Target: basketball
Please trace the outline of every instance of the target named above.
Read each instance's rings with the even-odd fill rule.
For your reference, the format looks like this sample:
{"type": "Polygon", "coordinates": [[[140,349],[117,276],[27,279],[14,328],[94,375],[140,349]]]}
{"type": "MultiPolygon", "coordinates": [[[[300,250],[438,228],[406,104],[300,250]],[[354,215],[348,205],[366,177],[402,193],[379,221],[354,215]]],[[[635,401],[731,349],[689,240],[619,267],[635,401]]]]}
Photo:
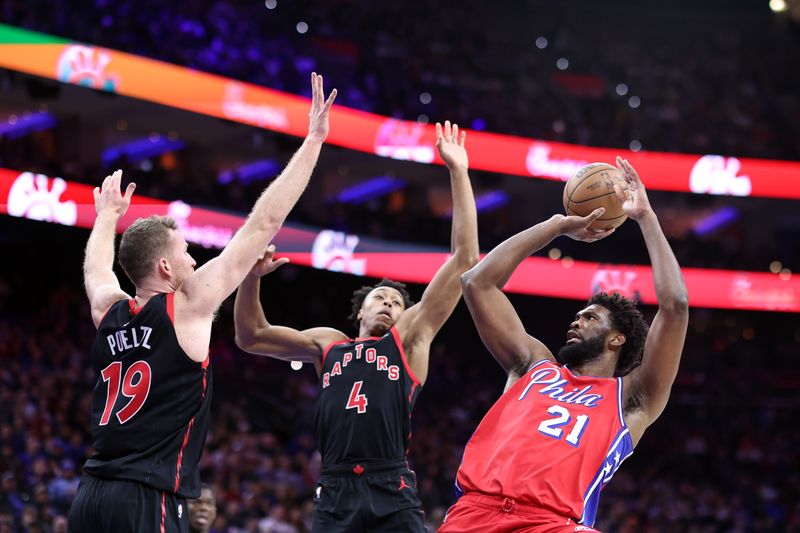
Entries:
{"type": "Polygon", "coordinates": [[[601,207],[605,208],[605,213],[588,227],[592,229],[609,229],[619,227],[627,218],[617,197],[614,190],[615,183],[625,186],[625,180],[618,168],[606,163],[590,163],[578,170],[566,183],[563,194],[563,201],[565,212],[569,215],[586,216],[596,209],[601,207]]]}

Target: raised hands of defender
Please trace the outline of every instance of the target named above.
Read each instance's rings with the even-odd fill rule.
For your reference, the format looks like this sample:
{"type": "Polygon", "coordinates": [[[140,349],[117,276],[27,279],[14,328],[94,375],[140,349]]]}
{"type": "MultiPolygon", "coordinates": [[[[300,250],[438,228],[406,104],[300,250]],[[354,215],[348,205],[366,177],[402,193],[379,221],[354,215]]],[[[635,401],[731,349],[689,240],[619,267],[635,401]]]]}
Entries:
{"type": "Polygon", "coordinates": [[[615,184],[614,189],[624,211],[631,219],[638,220],[652,211],[645,189],[638,174],[628,161],[618,156],[616,159],[617,166],[625,179],[625,187],[615,184]]]}
{"type": "Polygon", "coordinates": [[[274,256],[276,249],[275,244],[270,244],[262,255],[258,259],[256,263],[251,270],[249,274],[250,276],[259,278],[267,274],[272,272],[281,266],[289,262],[289,258],[284,257],[276,260],[274,260],[274,256]]]}
{"type": "Polygon", "coordinates": [[[601,207],[595,210],[587,216],[584,217],[572,215],[571,216],[555,215],[561,218],[561,234],[569,237],[575,240],[586,242],[594,242],[602,239],[608,236],[614,232],[614,228],[603,230],[590,229],[588,226],[603,215],[605,209],[601,207]]]}
{"type": "Polygon", "coordinates": [[[133,182],[129,183],[123,196],[120,187],[122,175],[122,170],[116,170],[114,173],[106,177],[100,187],[95,187],[93,191],[96,211],[98,215],[102,212],[108,212],[118,217],[122,217],[126,213],[131,201],[131,198],[136,186],[133,182]]]}
{"type": "Polygon", "coordinates": [[[323,143],[329,134],[329,113],[338,91],[334,88],[326,100],[324,94],[323,77],[315,73],[311,73],[312,95],[312,102],[311,109],[309,113],[309,124],[308,137],[323,143]]]}
{"type": "Polygon", "coordinates": [[[450,170],[461,169],[468,170],[468,158],[465,146],[466,130],[459,133],[458,124],[451,124],[449,120],[444,122],[444,129],[440,123],[436,122],[436,146],[440,156],[450,170]]]}

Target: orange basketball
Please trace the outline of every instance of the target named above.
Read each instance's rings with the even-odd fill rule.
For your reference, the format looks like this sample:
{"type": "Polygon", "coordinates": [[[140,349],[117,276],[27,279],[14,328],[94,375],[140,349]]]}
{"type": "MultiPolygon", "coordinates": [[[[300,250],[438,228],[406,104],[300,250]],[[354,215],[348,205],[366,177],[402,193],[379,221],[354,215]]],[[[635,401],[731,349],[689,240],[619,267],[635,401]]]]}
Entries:
{"type": "Polygon", "coordinates": [[[568,215],[586,216],[596,209],[602,207],[606,208],[604,214],[590,225],[590,229],[607,229],[619,227],[627,218],[617,197],[613,187],[616,182],[625,188],[625,181],[621,172],[615,167],[606,163],[590,163],[578,170],[566,183],[563,194],[564,209],[568,215]]]}

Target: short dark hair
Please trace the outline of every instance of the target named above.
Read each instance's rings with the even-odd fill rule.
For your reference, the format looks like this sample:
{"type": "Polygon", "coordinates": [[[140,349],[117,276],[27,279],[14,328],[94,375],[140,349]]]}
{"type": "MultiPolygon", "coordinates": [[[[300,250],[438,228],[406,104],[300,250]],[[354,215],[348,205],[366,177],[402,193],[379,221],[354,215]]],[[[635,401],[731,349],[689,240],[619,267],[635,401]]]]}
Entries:
{"type": "Polygon", "coordinates": [[[119,264],[130,279],[135,285],[141,282],[152,272],[153,264],[168,244],[170,230],[178,230],[178,226],[173,218],[154,215],[149,217],[138,219],[123,233],[119,248],[118,257],[119,264]]]}
{"type": "Polygon", "coordinates": [[[375,289],[381,287],[389,287],[398,291],[403,298],[405,310],[414,305],[404,283],[398,282],[383,278],[380,282],[372,286],[364,286],[354,292],[351,299],[352,305],[352,313],[348,318],[352,320],[355,326],[359,327],[360,322],[357,317],[365,299],[370,292],[375,289]]]}
{"type": "Polygon", "coordinates": [[[649,327],[642,314],[636,306],[635,302],[616,293],[609,294],[602,292],[591,297],[586,306],[596,304],[604,307],[610,311],[612,327],[625,335],[626,341],[623,345],[617,363],[614,375],[618,377],[625,375],[641,364],[645,341],[648,333],[649,327]]]}

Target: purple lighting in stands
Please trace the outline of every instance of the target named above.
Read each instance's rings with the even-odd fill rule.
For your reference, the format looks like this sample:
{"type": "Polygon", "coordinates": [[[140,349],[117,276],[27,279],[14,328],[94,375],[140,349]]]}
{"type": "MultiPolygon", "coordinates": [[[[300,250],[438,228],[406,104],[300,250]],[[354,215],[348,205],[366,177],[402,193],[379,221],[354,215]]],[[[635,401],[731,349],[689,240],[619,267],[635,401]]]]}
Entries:
{"type": "Polygon", "coordinates": [[[510,199],[507,193],[499,190],[495,190],[484,194],[477,197],[475,201],[476,203],[476,208],[478,212],[487,212],[498,208],[508,204],[510,199]]]}
{"type": "MultiPolygon", "coordinates": [[[[477,213],[488,212],[494,210],[508,204],[510,198],[508,194],[499,190],[494,190],[476,197],[475,201],[477,213]]],[[[452,217],[452,209],[449,209],[447,213],[449,217],[452,217]]]]}
{"type": "Polygon", "coordinates": [[[701,219],[694,224],[693,230],[696,235],[703,236],[719,229],[737,220],[740,214],[737,208],[728,206],[720,209],[701,219]]]}
{"type": "Polygon", "coordinates": [[[40,131],[50,129],[56,125],[56,118],[51,114],[47,112],[39,112],[37,113],[25,113],[20,116],[13,115],[7,118],[5,122],[0,122],[0,137],[4,137],[8,139],[16,139],[40,131]]]}
{"type": "Polygon", "coordinates": [[[170,140],[166,137],[160,136],[153,136],[136,140],[106,148],[102,153],[102,162],[107,166],[114,161],[124,156],[131,163],[135,163],[149,158],[156,157],[165,153],[180,150],[186,146],[185,142],[178,140],[170,140]]]}
{"type": "Polygon", "coordinates": [[[268,179],[274,177],[280,170],[280,166],[278,162],[271,159],[265,159],[246,164],[236,168],[224,170],[219,173],[217,180],[219,184],[225,185],[237,180],[246,185],[253,182],[268,179]]]}
{"type": "Polygon", "coordinates": [[[403,188],[406,186],[406,182],[403,180],[386,176],[381,176],[363,182],[343,190],[335,197],[335,201],[343,203],[347,203],[355,205],[360,204],[403,188]]]}

